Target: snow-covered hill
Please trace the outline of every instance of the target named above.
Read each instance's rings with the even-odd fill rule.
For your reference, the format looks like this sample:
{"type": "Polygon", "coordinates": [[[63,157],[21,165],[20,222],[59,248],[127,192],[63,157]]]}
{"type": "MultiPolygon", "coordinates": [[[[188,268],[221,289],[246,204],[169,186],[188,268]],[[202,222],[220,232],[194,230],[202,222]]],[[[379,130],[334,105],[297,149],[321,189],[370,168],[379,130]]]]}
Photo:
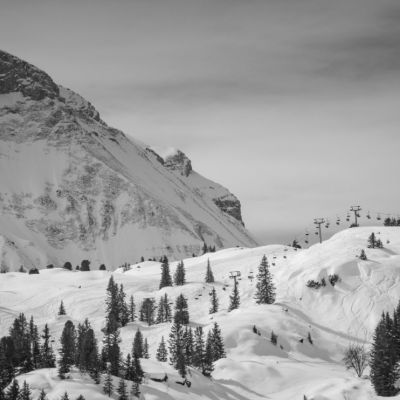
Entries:
{"type": "MultiPolygon", "coordinates": [[[[254,248],[238,247],[184,260],[188,283],[182,287],[172,287],[159,290],[160,264],[154,261],[133,265],[129,271],[116,270],[113,274],[115,281],[123,284],[128,295],[133,294],[137,303],[147,296],[157,299],[166,292],[172,299],[182,292],[188,299],[192,326],[202,325],[207,332],[214,320],[221,325],[228,357],[217,361],[212,381],[194,372],[192,388],[188,389],[174,383],[178,376],[169,365],[155,361],[155,352],[162,335],[167,338],[172,324],[166,323],[149,327],[142,323],[135,322],[122,329],[122,349],[125,354],[130,351],[135,331],[139,325],[150,345],[150,360],[144,360],[143,365],[150,377],[166,371],[171,378],[167,384],[148,381],[142,386],[144,399],[203,399],[257,400],[264,399],[289,400],[303,399],[303,395],[312,400],[364,400],[377,398],[368,379],[359,379],[350,371],[346,371],[342,363],[343,351],[349,343],[370,343],[373,330],[382,310],[392,311],[400,296],[400,228],[370,227],[344,230],[325,242],[303,250],[277,245],[254,248]],[[255,278],[260,260],[265,253],[269,259],[277,288],[277,299],[275,305],[257,305],[254,300],[255,278]],[[211,317],[208,313],[210,285],[203,283],[209,257],[216,281],[215,286],[220,302],[220,311],[211,317]],[[228,273],[234,270],[241,271],[240,289],[241,305],[239,309],[231,312],[227,311],[232,284],[228,273]],[[384,249],[367,249],[367,238],[374,231],[384,244],[384,249]],[[314,290],[306,286],[308,279],[320,280],[326,278],[327,286],[314,290]],[[329,275],[339,274],[340,280],[333,286],[328,282],[329,275]],[[278,336],[278,346],[271,344],[270,337],[272,329],[278,336]],[[361,249],[366,249],[368,261],[358,260],[361,249]],[[253,324],[260,331],[260,335],[252,333],[253,324]],[[306,340],[309,332],[314,344],[306,340]]],[[[104,271],[76,272],[54,269],[41,271],[39,275],[16,273],[0,274],[0,336],[6,334],[11,321],[21,312],[33,316],[40,326],[48,322],[53,335],[58,339],[66,318],[78,323],[88,316],[100,339],[104,320],[105,291],[111,272],[104,271]],[[68,316],[58,317],[57,311],[63,299],[68,316]]],[[[28,380],[37,391],[43,385],[48,392],[50,400],[55,400],[67,389],[74,399],[81,392],[89,399],[105,399],[100,389],[78,374],[70,381],[59,381],[54,370],[40,370],[19,378],[28,380]]],[[[177,263],[172,263],[171,270],[175,269],[177,263]]]]}
{"type": "Polygon", "coordinates": [[[106,125],[92,105],[76,93],[55,84],[47,74],[35,67],[7,53],[0,51],[0,262],[3,268],[15,270],[21,265],[43,267],[50,263],[60,266],[69,259],[75,266],[83,259],[90,259],[94,265],[102,263],[115,267],[125,262],[133,262],[141,257],[158,257],[164,254],[176,258],[197,254],[203,242],[219,248],[241,245],[252,246],[256,244],[244,227],[239,200],[225,188],[201,176],[192,170],[191,162],[181,151],[175,151],[162,158],[152,149],[143,144],[128,138],[121,132],[106,125]]]}

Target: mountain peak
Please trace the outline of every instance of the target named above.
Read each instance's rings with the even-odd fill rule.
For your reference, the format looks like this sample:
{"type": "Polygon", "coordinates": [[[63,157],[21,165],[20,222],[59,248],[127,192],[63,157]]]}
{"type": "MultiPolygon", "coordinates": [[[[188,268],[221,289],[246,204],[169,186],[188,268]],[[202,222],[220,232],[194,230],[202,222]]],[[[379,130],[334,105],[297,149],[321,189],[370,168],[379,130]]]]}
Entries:
{"type": "Polygon", "coordinates": [[[18,58],[4,51],[0,50],[0,94],[3,94],[13,92],[21,92],[24,96],[28,96],[34,100],[41,100],[46,97],[55,98],[59,96],[59,89],[48,74],[29,63],[18,58]]]}

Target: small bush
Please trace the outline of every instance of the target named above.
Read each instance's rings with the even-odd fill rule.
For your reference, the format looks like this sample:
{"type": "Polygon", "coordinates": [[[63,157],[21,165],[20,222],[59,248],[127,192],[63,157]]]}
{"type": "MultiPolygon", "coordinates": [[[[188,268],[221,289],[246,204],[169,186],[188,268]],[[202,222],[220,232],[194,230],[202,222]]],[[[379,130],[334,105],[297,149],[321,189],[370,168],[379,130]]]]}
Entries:
{"type": "Polygon", "coordinates": [[[50,264],[45,267],[48,269],[53,269],[54,267],[54,265],[52,264],[50,264]]]}
{"type": "Polygon", "coordinates": [[[106,269],[106,268],[105,264],[101,264],[99,268],[99,270],[105,271],[106,269]]]}
{"type": "Polygon", "coordinates": [[[331,285],[331,286],[335,286],[336,283],[341,281],[341,280],[338,274],[332,274],[331,276],[330,274],[328,278],[331,285]]]}
{"type": "Polygon", "coordinates": [[[34,267],[29,270],[29,274],[39,274],[39,272],[38,268],[34,267]]]}

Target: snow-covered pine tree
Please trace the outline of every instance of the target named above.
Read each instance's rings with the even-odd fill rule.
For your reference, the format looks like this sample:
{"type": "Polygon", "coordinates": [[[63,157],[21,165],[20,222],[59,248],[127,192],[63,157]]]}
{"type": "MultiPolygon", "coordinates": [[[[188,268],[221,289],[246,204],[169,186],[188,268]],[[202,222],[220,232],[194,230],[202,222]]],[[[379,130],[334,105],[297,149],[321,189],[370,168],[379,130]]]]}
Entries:
{"type": "Polygon", "coordinates": [[[19,394],[18,400],[32,400],[31,391],[29,385],[25,380],[19,394]]]}
{"type": "Polygon", "coordinates": [[[372,383],[374,387],[376,394],[380,396],[394,396],[398,390],[395,386],[395,383],[397,379],[396,356],[394,349],[394,342],[392,334],[393,322],[388,313],[383,314],[376,328],[373,338],[373,343],[370,356],[370,366],[371,370],[370,374],[372,383]]]}
{"type": "Polygon", "coordinates": [[[59,316],[64,315],[66,315],[66,312],[65,307],[63,303],[63,302],[62,300],[59,307],[58,314],[59,316]]]}
{"type": "Polygon", "coordinates": [[[60,354],[60,358],[58,364],[58,374],[61,379],[65,379],[65,375],[70,371],[71,366],[75,363],[76,345],[76,334],[75,327],[71,320],[69,320],[65,323],[60,341],[61,343],[61,347],[59,350],[60,354]]]}
{"type": "Polygon", "coordinates": [[[103,388],[104,393],[110,397],[111,397],[114,388],[113,384],[113,380],[110,369],[108,366],[106,372],[104,379],[103,388]]]}
{"type": "Polygon", "coordinates": [[[156,307],[155,306],[155,300],[152,298],[145,298],[142,303],[140,310],[139,317],[140,321],[145,322],[147,322],[149,326],[154,324],[155,320],[154,316],[156,307]]]}
{"type": "Polygon", "coordinates": [[[365,261],[367,260],[367,257],[364,249],[362,249],[360,254],[359,259],[365,261]]]}
{"type": "Polygon", "coordinates": [[[232,293],[230,296],[230,304],[228,310],[229,312],[233,310],[238,309],[240,305],[240,296],[238,287],[238,283],[236,279],[234,281],[234,286],[232,292],[232,293]]]}
{"type": "Polygon", "coordinates": [[[128,306],[125,299],[126,295],[124,291],[123,285],[121,284],[119,289],[117,301],[118,303],[119,319],[118,317],[120,324],[121,322],[122,327],[126,326],[130,319],[129,310],[128,311],[128,306]]]}
{"type": "Polygon", "coordinates": [[[126,384],[125,380],[122,378],[121,377],[117,390],[118,396],[118,400],[128,400],[126,384]]]}
{"type": "Polygon", "coordinates": [[[143,336],[139,328],[137,328],[137,331],[136,331],[133,343],[132,354],[133,357],[142,358],[143,358],[143,354],[144,344],[143,336]]]}
{"type": "Polygon", "coordinates": [[[143,358],[148,359],[149,359],[149,347],[148,343],[147,338],[144,339],[143,352],[143,358]]]}
{"type": "Polygon", "coordinates": [[[48,400],[48,398],[46,394],[46,393],[43,388],[42,388],[38,398],[37,400],[48,400]]]}
{"type": "Polygon", "coordinates": [[[212,314],[218,312],[219,306],[219,302],[217,296],[216,290],[214,286],[213,287],[209,294],[210,296],[210,306],[209,313],[212,314]]]}
{"type": "Polygon", "coordinates": [[[172,326],[171,331],[169,337],[169,346],[170,362],[178,371],[183,378],[186,377],[187,369],[186,371],[185,354],[184,331],[181,324],[175,322],[172,326]]]}
{"type": "Polygon", "coordinates": [[[172,279],[170,273],[169,264],[168,260],[166,256],[164,256],[161,267],[161,278],[159,286],[159,289],[162,289],[164,287],[172,286],[172,279]]]}
{"type": "Polygon", "coordinates": [[[205,353],[205,343],[203,329],[202,327],[197,327],[195,328],[194,337],[194,351],[193,356],[192,363],[195,368],[197,368],[202,371],[203,370],[205,353]]]}
{"type": "Polygon", "coordinates": [[[130,322],[134,322],[136,318],[136,314],[135,313],[136,309],[136,305],[135,304],[133,295],[130,296],[129,307],[129,318],[130,322]]]}
{"type": "Polygon", "coordinates": [[[185,362],[188,366],[193,364],[194,344],[193,332],[191,327],[186,326],[185,328],[184,335],[184,346],[185,346],[184,350],[185,358],[185,362]]]}
{"type": "Polygon", "coordinates": [[[206,283],[214,283],[214,276],[211,267],[210,261],[208,258],[207,262],[207,266],[205,280],[206,283]]]}
{"type": "Polygon", "coordinates": [[[157,350],[156,359],[161,362],[166,362],[168,359],[168,353],[165,342],[164,337],[165,336],[162,336],[161,341],[157,350]]]}
{"type": "Polygon", "coordinates": [[[19,400],[20,389],[19,386],[18,381],[15,379],[14,379],[11,384],[5,392],[5,399],[10,400],[19,400]]]}
{"type": "Polygon", "coordinates": [[[186,298],[182,295],[184,294],[180,294],[177,298],[176,300],[174,318],[174,323],[178,324],[185,325],[189,323],[189,317],[188,304],[186,298]]]}
{"type": "Polygon", "coordinates": [[[214,322],[213,328],[211,332],[211,336],[213,349],[213,361],[216,361],[222,358],[225,358],[226,356],[221,330],[217,322],[214,322]]]}
{"type": "Polygon", "coordinates": [[[255,299],[258,304],[270,304],[274,303],[275,299],[275,287],[272,280],[272,276],[270,272],[269,267],[268,261],[265,255],[264,255],[259,266],[257,277],[256,292],[255,299]]]}
{"type": "Polygon", "coordinates": [[[203,367],[202,372],[204,376],[210,377],[212,372],[214,368],[213,364],[214,360],[213,349],[213,340],[212,335],[210,330],[207,335],[206,343],[205,347],[204,356],[203,367]]]}
{"type": "Polygon", "coordinates": [[[186,283],[185,274],[185,269],[183,261],[182,261],[178,263],[174,276],[174,283],[176,286],[180,286],[185,284],[186,283]]]}

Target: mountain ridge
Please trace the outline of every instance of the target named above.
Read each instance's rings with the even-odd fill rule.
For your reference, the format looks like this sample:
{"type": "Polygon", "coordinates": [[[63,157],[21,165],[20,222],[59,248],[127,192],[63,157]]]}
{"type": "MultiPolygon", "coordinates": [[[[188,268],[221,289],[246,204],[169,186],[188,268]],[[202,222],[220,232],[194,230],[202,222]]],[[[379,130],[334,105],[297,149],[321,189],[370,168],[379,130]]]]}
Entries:
{"type": "Polygon", "coordinates": [[[94,106],[72,90],[54,84],[49,75],[12,55],[0,51],[0,169],[0,232],[4,239],[0,251],[3,268],[17,269],[20,265],[43,267],[48,263],[60,265],[72,256],[75,264],[85,257],[96,263],[105,262],[115,267],[125,262],[132,262],[141,257],[157,257],[166,254],[174,258],[186,256],[199,252],[203,242],[220,248],[235,245],[254,246],[256,242],[245,229],[242,219],[240,201],[224,187],[199,175],[193,170],[191,160],[179,150],[164,159],[154,150],[106,124],[94,106]]]}

